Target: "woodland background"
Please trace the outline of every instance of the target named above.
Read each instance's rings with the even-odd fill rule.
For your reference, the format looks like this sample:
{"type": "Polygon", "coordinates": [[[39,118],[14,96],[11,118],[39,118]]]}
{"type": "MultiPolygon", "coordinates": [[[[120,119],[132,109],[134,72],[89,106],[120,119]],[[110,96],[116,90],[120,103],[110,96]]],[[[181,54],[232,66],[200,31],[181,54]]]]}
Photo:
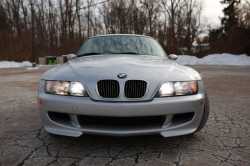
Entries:
{"type": "Polygon", "coordinates": [[[92,36],[104,34],[138,34],[151,36],[157,39],[168,54],[179,54],[193,55],[200,58],[209,54],[219,53],[245,54],[250,55],[250,5],[249,0],[222,0],[221,2],[225,7],[223,10],[224,16],[221,20],[221,27],[212,27],[208,23],[210,21],[203,17],[202,12],[204,8],[203,4],[201,0],[109,0],[105,1],[91,0],[38,0],[34,1],[30,0],[0,0],[0,60],[17,61],[32,61],[32,34],[31,13],[33,11],[34,17],[35,50],[36,62],[38,62],[38,57],[47,56],[57,56],[66,55],[72,53],[76,54],[78,50],[87,38],[92,36]],[[33,3],[33,10],[29,4],[33,3]],[[195,47],[192,43],[196,43],[195,47]]]}

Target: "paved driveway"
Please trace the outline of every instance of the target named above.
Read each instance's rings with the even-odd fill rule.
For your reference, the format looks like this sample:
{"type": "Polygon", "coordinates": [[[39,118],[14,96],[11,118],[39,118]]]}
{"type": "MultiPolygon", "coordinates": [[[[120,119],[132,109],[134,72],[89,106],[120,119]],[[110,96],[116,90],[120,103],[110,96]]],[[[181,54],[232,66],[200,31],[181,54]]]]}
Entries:
{"type": "Polygon", "coordinates": [[[38,70],[25,70],[25,68],[7,69],[0,69],[0,165],[6,166],[13,165],[120,165],[207,165],[222,165],[226,166],[235,165],[250,165],[250,67],[205,66],[192,66],[202,74],[210,100],[211,107],[209,119],[207,124],[203,130],[193,135],[165,138],[158,135],[130,137],[111,137],[105,136],[85,135],[79,138],[63,137],[51,137],[42,127],[37,108],[37,94],[40,76],[48,67],[43,67],[38,70]]]}

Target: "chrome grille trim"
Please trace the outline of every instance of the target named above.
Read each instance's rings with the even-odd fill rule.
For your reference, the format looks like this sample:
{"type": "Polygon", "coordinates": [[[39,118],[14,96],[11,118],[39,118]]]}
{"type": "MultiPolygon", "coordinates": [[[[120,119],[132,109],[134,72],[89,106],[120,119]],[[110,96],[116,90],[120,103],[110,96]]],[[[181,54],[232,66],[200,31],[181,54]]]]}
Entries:
{"type": "Polygon", "coordinates": [[[97,82],[97,91],[98,95],[102,98],[118,98],[120,94],[120,89],[119,82],[115,80],[101,80],[97,82]]]}
{"type": "Polygon", "coordinates": [[[124,96],[129,99],[129,98],[131,99],[142,98],[146,95],[148,87],[148,83],[146,81],[142,80],[129,80],[127,81],[126,82],[124,88],[124,96]]]}

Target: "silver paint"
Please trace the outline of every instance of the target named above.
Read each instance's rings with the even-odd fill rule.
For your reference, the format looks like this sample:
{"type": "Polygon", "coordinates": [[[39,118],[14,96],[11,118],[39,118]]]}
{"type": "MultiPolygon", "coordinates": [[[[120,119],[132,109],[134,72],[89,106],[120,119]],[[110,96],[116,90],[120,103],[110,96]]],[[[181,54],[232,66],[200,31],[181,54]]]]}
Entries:
{"type": "Polygon", "coordinates": [[[198,128],[203,115],[204,105],[199,104],[205,98],[204,91],[203,82],[198,72],[189,67],[180,65],[166,57],[160,57],[145,55],[130,55],[122,54],[116,55],[112,54],[106,55],[94,55],[72,59],[66,63],[47,70],[42,76],[39,88],[39,98],[43,103],[39,105],[40,116],[44,127],[50,133],[77,137],[83,134],[93,134],[123,136],[150,134],[160,134],[164,137],[182,135],[192,133],[198,128]],[[107,116],[121,117],[144,116],[156,116],[158,115],[169,116],[165,122],[164,126],[160,127],[141,128],[139,127],[119,129],[115,127],[108,127],[95,128],[88,126],[81,126],[77,120],[76,115],[107,116]],[[45,80],[53,80],[76,81],[82,83],[90,97],[84,97],[64,96],[47,94],[44,92],[45,80]],[[162,84],[162,83],[172,81],[190,81],[192,80],[198,80],[198,94],[194,95],[180,96],[173,97],[153,98],[162,84]],[[100,80],[105,79],[117,80],[120,85],[120,97],[113,99],[106,99],[99,96],[96,89],[96,83],[100,80]],[[148,83],[146,95],[142,98],[138,99],[132,99],[126,98],[123,94],[124,85],[127,80],[144,80],[148,83]],[[175,113],[195,112],[194,118],[190,122],[177,124],[171,124],[171,118],[175,113]],[[47,112],[50,111],[70,114],[70,122],[56,123],[49,118],[47,112]],[[117,77],[117,73],[126,73],[128,77],[121,79],[117,77]],[[78,107],[78,112],[72,112],[72,107],[78,107]]]}

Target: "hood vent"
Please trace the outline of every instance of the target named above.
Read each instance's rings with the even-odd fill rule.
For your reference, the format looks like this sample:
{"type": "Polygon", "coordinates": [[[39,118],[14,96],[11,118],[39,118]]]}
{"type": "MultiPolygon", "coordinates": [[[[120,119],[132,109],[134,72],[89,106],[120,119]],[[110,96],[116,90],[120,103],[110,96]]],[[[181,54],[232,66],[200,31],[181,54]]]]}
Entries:
{"type": "Polygon", "coordinates": [[[104,98],[118,98],[120,93],[120,91],[119,82],[115,80],[101,80],[97,82],[97,87],[99,95],[104,98]]]}
{"type": "Polygon", "coordinates": [[[130,81],[126,81],[124,91],[126,99],[127,98],[140,98],[144,97],[147,89],[147,82],[140,80],[128,80],[130,81]]]}

